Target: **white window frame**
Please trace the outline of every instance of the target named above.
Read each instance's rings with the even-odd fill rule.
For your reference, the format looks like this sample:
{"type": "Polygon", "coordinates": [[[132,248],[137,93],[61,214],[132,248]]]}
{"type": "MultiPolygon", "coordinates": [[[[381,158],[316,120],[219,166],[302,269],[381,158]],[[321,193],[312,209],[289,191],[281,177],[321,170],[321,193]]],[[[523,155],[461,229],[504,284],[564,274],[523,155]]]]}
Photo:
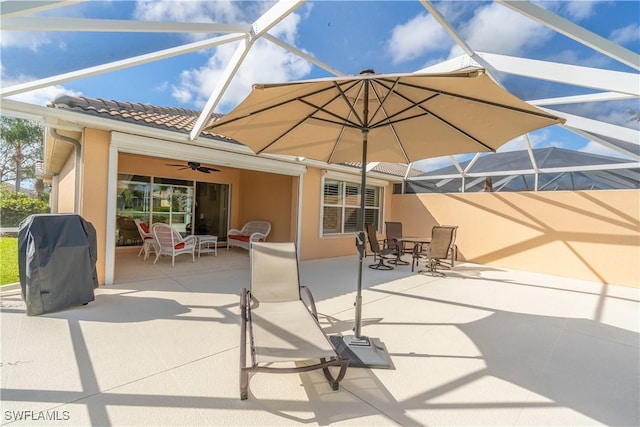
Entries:
{"type": "MultiPolygon", "coordinates": [[[[352,236],[353,232],[344,232],[344,212],[345,208],[354,207],[359,209],[361,205],[347,205],[344,195],[345,188],[345,184],[354,184],[360,186],[361,181],[359,176],[333,171],[325,171],[321,182],[320,195],[319,234],[321,238],[352,236]],[[325,185],[327,180],[332,181],[336,181],[342,183],[343,194],[342,203],[338,205],[329,204],[325,206],[338,206],[342,208],[341,224],[340,225],[341,232],[335,233],[324,233],[324,218],[325,200],[324,193],[325,185]]],[[[376,187],[379,192],[379,205],[375,207],[366,207],[366,209],[378,209],[378,224],[375,224],[377,230],[381,230],[382,224],[384,220],[384,208],[385,192],[388,182],[383,180],[367,177],[366,187],[376,187]]]]}

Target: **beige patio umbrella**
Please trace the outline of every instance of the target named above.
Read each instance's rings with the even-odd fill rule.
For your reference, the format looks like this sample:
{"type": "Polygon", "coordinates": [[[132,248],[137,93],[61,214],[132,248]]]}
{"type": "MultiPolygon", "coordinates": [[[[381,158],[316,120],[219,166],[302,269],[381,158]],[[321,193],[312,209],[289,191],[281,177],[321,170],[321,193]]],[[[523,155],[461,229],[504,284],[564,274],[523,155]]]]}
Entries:
{"type": "MultiPolygon", "coordinates": [[[[258,154],[267,153],[299,156],[332,163],[362,162],[361,189],[366,188],[366,165],[368,161],[378,161],[407,163],[427,158],[473,152],[492,152],[508,141],[527,132],[564,121],[526,103],[497,85],[482,68],[468,71],[434,74],[376,74],[369,70],[363,71],[360,75],[270,84],[255,84],[251,92],[237,107],[210,126],[206,130],[226,136],[246,145],[258,154]]],[[[361,335],[361,293],[364,252],[364,223],[365,201],[361,196],[358,225],[359,233],[359,268],[356,303],[355,336],[347,340],[352,349],[378,345],[361,335]]],[[[371,362],[362,365],[381,366],[385,363],[371,362]]]]}

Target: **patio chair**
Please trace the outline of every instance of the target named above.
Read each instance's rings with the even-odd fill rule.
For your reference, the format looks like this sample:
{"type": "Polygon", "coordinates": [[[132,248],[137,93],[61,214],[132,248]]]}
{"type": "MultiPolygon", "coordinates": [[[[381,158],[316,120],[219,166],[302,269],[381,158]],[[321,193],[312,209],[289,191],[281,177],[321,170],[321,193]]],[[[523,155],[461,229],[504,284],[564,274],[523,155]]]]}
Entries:
{"type": "MultiPolygon", "coordinates": [[[[432,227],[431,242],[424,245],[416,245],[414,248],[412,264],[412,271],[414,271],[414,265],[417,266],[421,258],[426,258],[427,271],[433,275],[444,276],[444,273],[438,271],[439,267],[450,269],[453,268],[457,253],[455,242],[457,230],[458,226],[441,225],[432,227]]],[[[419,271],[420,274],[425,271],[419,271]]]]}
{"type": "Polygon", "coordinates": [[[333,390],[339,390],[339,383],[344,377],[349,361],[345,358],[341,358],[319,324],[313,296],[308,288],[299,284],[298,266],[295,243],[261,243],[251,244],[250,255],[250,290],[242,289],[240,305],[242,321],[241,328],[240,371],[240,396],[242,400],[248,399],[249,374],[260,372],[267,373],[298,373],[322,369],[333,390]],[[250,347],[251,366],[247,366],[246,349],[247,341],[250,347]],[[335,378],[328,367],[340,367],[338,374],[335,378]]]}
{"type": "Polygon", "coordinates": [[[172,260],[172,267],[174,267],[176,256],[182,254],[192,254],[192,262],[195,262],[195,251],[197,244],[197,240],[196,236],[189,236],[183,239],[181,235],[171,226],[163,223],[154,223],[151,228],[151,231],[156,241],[156,257],[154,261],[154,266],[162,254],[165,255],[171,256],[172,260]]]}
{"type": "Polygon", "coordinates": [[[370,248],[374,255],[374,261],[379,260],[377,264],[373,264],[369,265],[369,268],[380,270],[393,270],[393,267],[384,263],[385,260],[392,262],[397,260],[398,254],[396,249],[386,248],[381,247],[377,238],[377,232],[374,225],[370,223],[366,223],[366,232],[370,247],[370,248]]]}
{"type": "Polygon", "coordinates": [[[138,258],[144,251],[144,260],[147,260],[149,254],[152,249],[154,253],[157,253],[155,239],[152,234],[147,224],[139,219],[134,219],[135,224],[142,239],[143,244],[138,254],[138,258]]]}
{"type": "Polygon", "coordinates": [[[230,229],[227,233],[227,252],[231,246],[237,246],[249,250],[252,242],[265,242],[271,230],[271,222],[255,220],[246,223],[240,230],[236,229],[230,229]]]}
{"type": "Polygon", "coordinates": [[[396,251],[397,257],[396,261],[390,261],[396,265],[401,264],[408,265],[409,263],[400,259],[402,255],[408,253],[412,253],[412,250],[407,250],[405,244],[397,240],[403,236],[402,223],[400,222],[385,222],[386,238],[383,246],[387,246],[386,247],[396,251]]]}

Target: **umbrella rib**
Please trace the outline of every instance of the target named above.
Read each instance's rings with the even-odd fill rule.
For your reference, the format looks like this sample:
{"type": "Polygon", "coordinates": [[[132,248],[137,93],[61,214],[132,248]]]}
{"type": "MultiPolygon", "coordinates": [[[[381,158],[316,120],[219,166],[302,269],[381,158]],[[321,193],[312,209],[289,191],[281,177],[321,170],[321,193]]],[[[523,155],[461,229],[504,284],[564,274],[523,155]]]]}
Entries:
{"type": "MultiPolygon", "coordinates": [[[[510,110],[558,121],[558,117],[548,114],[542,112],[532,111],[487,100],[481,99],[452,92],[445,91],[428,87],[405,82],[400,82],[399,85],[409,87],[415,89],[427,90],[428,91],[435,92],[441,95],[445,95],[475,102],[486,105],[490,105],[498,108],[510,110]]],[[[408,100],[408,99],[396,90],[396,94],[408,100]]]]}
{"type": "MultiPolygon", "coordinates": [[[[352,125],[350,126],[361,130],[362,125],[346,118],[340,116],[325,109],[324,106],[318,106],[306,100],[300,99],[299,101],[307,105],[316,109],[313,113],[306,117],[307,118],[322,121],[333,124],[342,125],[352,125]],[[313,117],[316,112],[321,111],[327,114],[336,118],[338,120],[334,121],[329,119],[325,119],[317,117],[313,117]]],[[[331,101],[335,100],[337,98],[333,98],[331,101]]]]}
{"type": "MultiPolygon", "coordinates": [[[[339,93],[330,99],[323,105],[316,105],[306,100],[305,98],[333,89],[333,87],[326,87],[300,97],[293,98],[274,105],[274,106],[254,111],[248,115],[256,114],[296,101],[312,107],[316,111],[314,111],[290,127],[264,147],[256,152],[260,154],[291,132],[307,120],[312,119],[323,121],[341,126],[352,125],[350,127],[361,128],[361,126],[349,120],[345,120],[341,117],[325,109],[326,106],[337,99],[341,93],[344,97],[344,94],[340,88],[337,89],[339,93]],[[337,118],[340,121],[332,121],[327,119],[323,119],[313,116],[319,111],[321,111],[332,116],[337,118]]],[[[355,86],[355,83],[350,86],[351,87],[355,86]]]]}

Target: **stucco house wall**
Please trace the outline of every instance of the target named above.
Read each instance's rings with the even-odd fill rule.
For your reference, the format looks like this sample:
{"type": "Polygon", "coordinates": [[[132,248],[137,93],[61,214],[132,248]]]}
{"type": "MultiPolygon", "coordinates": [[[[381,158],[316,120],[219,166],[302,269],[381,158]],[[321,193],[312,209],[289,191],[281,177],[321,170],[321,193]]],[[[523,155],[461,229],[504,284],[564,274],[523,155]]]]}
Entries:
{"type": "Polygon", "coordinates": [[[87,129],[85,133],[85,141],[91,141],[83,145],[83,165],[81,179],[81,190],[82,194],[80,210],[80,215],[92,223],[96,230],[98,257],[96,266],[99,283],[104,283],[105,257],[100,255],[106,244],[107,202],[108,176],[108,161],[110,141],[110,132],[101,130],[87,129]]]}
{"type": "MultiPolygon", "coordinates": [[[[317,168],[310,168],[303,178],[303,191],[301,239],[300,259],[305,260],[352,255],[358,254],[355,244],[355,234],[350,234],[335,236],[321,236],[321,226],[320,222],[321,204],[323,190],[322,181],[324,170],[317,168]]],[[[382,217],[389,219],[392,215],[392,197],[391,199],[392,183],[384,187],[382,217]]],[[[355,181],[359,179],[357,175],[353,177],[355,181]]]]}
{"type": "Polygon", "coordinates": [[[612,190],[605,191],[495,193],[394,195],[392,218],[402,222],[407,234],[428,235],[433,224],[458,224],[457,243],[461,259],[488,266],[503,267],[592,281],[636,287],[640,287],[640,190],[612,190]]]}
{"type": "Polygon", "coordinates": [[[51,193],[55,195],[56,199],[55,203],[52,200],[52,205],[56,204],[56,213],[74,213],[75,211],[74,201],[76,196],[75,185],[76,180],[75,175],[76,171],[75,158],[73,155],[68,158],[59,174],[58,175],[56,181],[51,184],[56,186],[56,191],[51,193]]]}
{"type": "Polygon", "coordinates": [[[270,222],[272,227],[268,240],[272,242],[280,242],[295,241],[295,234],[291,234],[291,224],[295,222],[295,216],[292,217],[292,211],[295,206],[291,190],[294,181],[298,181],[296,177],[253,171],[242,171],[240,175],[239,201],[237,205],[231,205],[231,210],[237,210],[237,221],[231,228],[240,228],[247,222],[253,220],[266,220],[270,222]]]}

